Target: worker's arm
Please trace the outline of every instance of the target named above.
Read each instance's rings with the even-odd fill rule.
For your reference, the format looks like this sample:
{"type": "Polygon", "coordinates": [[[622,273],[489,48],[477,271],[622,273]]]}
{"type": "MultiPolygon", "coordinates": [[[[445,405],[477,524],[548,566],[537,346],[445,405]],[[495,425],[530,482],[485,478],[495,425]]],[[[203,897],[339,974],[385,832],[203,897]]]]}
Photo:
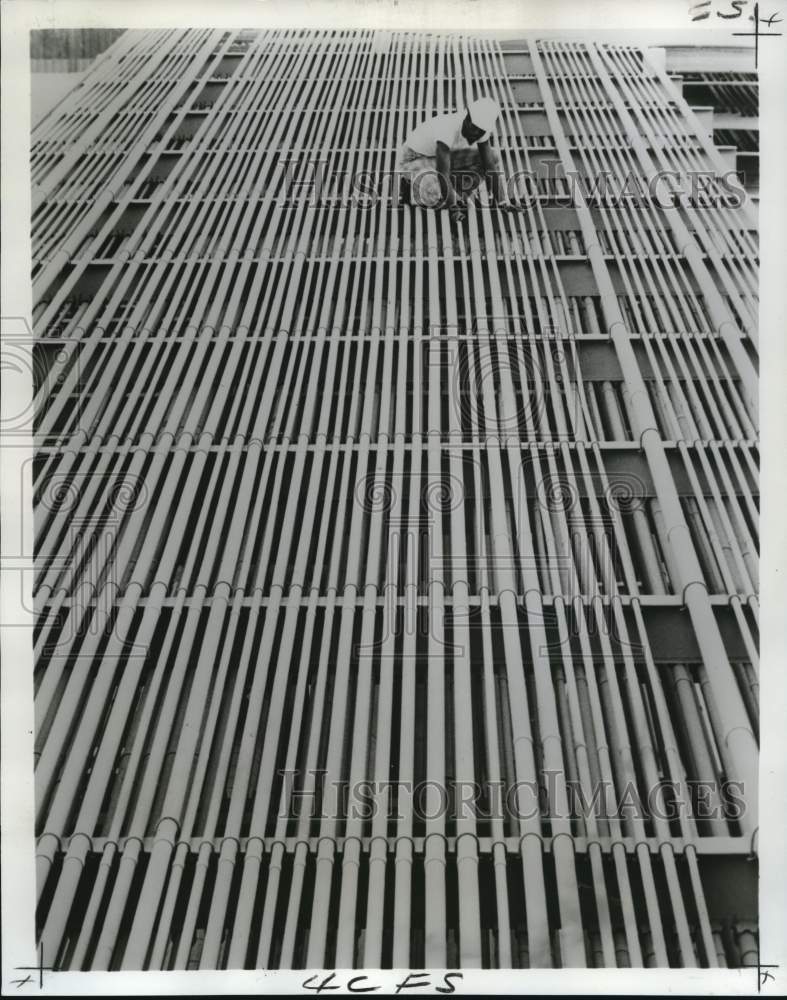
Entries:
{"type": "Polygon", "coordinates": [[[438,172],[442,179],[446,207],[453,213],[458,212],[461,207],[458,203],[457,195],[450,178],[451,156],[449,146],[438,140],[436,144],[436,163],[438,172]]]}
{"type": "Polygon", "coordinates": [[[487,182],[489,184],[496,204],[508,210],[521,210],[522,206],[513,204],[509,200],[504,181],[500,158],[489,140],[478,142],[478,149],[487,182]]]}
{"type": "Polygon", "coordinates": [[[500,161],[489,140],[478,142],[477,146],[487,182],[490,187],[496,203],[501,204],[507,202],[500,161]]]}

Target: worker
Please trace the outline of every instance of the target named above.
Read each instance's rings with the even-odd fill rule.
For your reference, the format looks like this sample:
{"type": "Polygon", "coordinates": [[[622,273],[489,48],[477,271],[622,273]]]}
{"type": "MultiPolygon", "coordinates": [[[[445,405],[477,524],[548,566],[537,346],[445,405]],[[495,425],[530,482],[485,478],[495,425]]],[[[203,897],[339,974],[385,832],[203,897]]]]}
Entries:
{"type": "Polygon", "coordinates": [[[520,206],[511,204],[506,197],[499,156],[492,146],[492,135],[501,108],[491,97],[482,97],[461,111],[438,115],[424,121],[410,132],[399,153],[399,169],[402,176],[405,201],[426,208],[447,208],[453,222],[463,221],[466,213],[465,198],[475,190],[483,178],[489,183],[496,203],[506,210],[517,210],[520,206]]]}

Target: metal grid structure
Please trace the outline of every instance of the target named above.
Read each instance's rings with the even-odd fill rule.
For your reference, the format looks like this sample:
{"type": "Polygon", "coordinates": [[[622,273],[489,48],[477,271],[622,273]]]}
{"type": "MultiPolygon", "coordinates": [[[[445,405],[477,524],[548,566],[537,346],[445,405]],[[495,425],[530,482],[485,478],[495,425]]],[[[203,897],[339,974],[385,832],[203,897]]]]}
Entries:
{"type": "Polygon", "coordinates": [[[36,802],[39,929],[47,958],[63,969],[378,967],[736,966],[756,963],[757,590],[756,225],[746,204],[714,178],[680,207],[665,212],[654,195],[619,197],[622,178],[727,169],[722,153],[657,61],[636,48],[406,33],[127,31],[32,136],[36,397],[36,802]],[[471,205],[466,229],[452,230],[447,215],[396,204],[396,149],[419,120],[488,92],[502,103],[498,145],[507,174],[534,174],[524,213],[471,205]],[[494,791],[544,785],[535,809],[491,809],[494,791]],[[479,785],[477,809],[441,808],[441,789],[479,785]],[[689,806],[666,816],[648,794],[665,786],[689,806]],[[613,187],[568,198],[570,179],[591,183],[607,170],[613,187]],[[614,808],[625,791],[643,804],[626,812],[614,808]],[[709,812],[684,792],[699,780],[709,812]],[[740,811],[724,781],[744,783],[740,811]]]}
{"type": "Polygon", "coordinates": [[[123,29],[45,29],[30,31],[30,64],[32,73],[52,73],[81,71],[89,68],[95,57],[104,51],[123,33],[123,29]]]}

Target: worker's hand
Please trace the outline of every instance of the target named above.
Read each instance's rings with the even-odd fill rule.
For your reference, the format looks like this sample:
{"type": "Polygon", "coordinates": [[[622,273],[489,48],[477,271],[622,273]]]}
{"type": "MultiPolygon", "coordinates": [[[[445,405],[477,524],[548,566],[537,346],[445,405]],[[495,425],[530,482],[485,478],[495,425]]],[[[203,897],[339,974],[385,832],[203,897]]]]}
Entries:
{"type": "Polygon", "coordinates": [[[449,208],[449,214],[451,222],[458,224],[462,222],[466,219],[466,210],[464,205],[457,203],[457,204],[449,208]]]}
{"type": "Polygon", "coordinates": [[[507,202],[500,205],[501,210],[510,213],[520,212],[525,211],[525,206],[518,203],[507,202]]]}

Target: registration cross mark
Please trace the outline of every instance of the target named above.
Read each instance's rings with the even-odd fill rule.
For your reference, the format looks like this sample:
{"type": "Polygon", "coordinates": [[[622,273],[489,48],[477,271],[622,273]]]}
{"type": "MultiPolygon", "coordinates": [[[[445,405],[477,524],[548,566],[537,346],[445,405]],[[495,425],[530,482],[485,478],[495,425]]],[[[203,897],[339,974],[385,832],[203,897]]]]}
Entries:
{"type": "Polygon", "coordinates": [[[775,13],[766,18],[759,18],[759,4],[755,2],[753,19],[754,25],[754,31],[748,32],[733,32],[733,36],[746,37],[754,37],[755,69],[758,67],[759,43],[760,37],[782,37],[782,32],[764,32],[760,30],[760,24],[764,24],[769,27],[775,24],[781,23],[781,19],[775,13]]]}
{"type": "Polygon", "coordinates": [[[768,982],[775,982],[775,975],[770,970],[779,968],[778,964],[765,964],[758,962],[757,967],[758,983],[757,985],[758,993],[761,993],[763,986],[767,986],[768,982]]]}
{"type": "Polygon", "coordinates": [[[39,989],[43,989],[43,975],[45,971],[54,971],[54,966],[45,966],[43,955],[43,942],[39,946],[39,961],[37,965],[33,966],[16,966],[14,970],[22,972],[28,972],[26,976],[11,980],[11,982],[18,989],[35,981],[31,973],[38,972],[38,985],[39,989]]]}

